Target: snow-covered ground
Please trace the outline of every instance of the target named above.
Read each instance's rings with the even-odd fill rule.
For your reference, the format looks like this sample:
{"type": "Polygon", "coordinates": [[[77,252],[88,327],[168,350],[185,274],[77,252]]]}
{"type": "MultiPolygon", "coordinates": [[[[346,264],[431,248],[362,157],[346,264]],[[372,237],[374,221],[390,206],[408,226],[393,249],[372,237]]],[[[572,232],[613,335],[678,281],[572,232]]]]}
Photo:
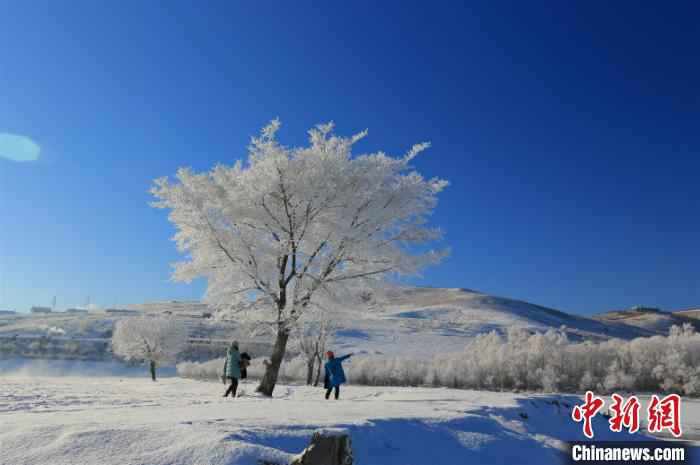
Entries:
{"type": "MultiPolygon", "coordinates": [[[[359,465],[432,465],[464,463],[491,464],[519,463],[560,464],[565,440],[582,440],[581,427],[570,419],[570,406],[579,400],[576,396],[530,395],[429,388],[370,387],[344,386],[341,401],[323,400],[321,388],[278,385],[273,400],[250,395],[255,385],[250,381],[241,387],[248,395],[236,399],[222,398],[223,385],[169,377],[154,383],[145,378],[95,377],[31,377],[21,376],[3,376],[0,386],[0,463],[4,465],[169,464],[254,465],[261,458],[284,463],[304,448],[313,432],[319,429],[343,430],[350,434],[359,465]]],[[[639,435],[609,433],[604,417],[597,417],[595,423],[596,439],[620,440],[641,439],[639,435]]],[[[684,426],[689,430],[689,423],[700,424],[700,409],[696,402],[685,402],[684,426]]]]}

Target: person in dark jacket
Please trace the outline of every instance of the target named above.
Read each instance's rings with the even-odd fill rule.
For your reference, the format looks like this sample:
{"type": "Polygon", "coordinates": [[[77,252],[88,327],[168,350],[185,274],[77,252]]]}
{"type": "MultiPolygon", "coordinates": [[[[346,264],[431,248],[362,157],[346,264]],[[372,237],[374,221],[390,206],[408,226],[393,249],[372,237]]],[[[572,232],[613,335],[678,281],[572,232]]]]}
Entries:
{"type": "Polygon", "coordinates": [[[230,393],[234,399],[235,398],[239,380],[241,376],[241,358],[237,341],[233,341],[227,352],[226,359],[224,364],[223,379],[225,384],[227,379],[230,380],[230,385],[225,393],[223,397],[227,397],[230,393]]]}
{"type": "Polygon", "coordinates": [[[240,356],[241,361],[240,362],[240,370],[241,374],[240,379],[246,379],[247,377],[247,367],[249,366],[252,359],[250,355],[246,352],[242,352],[240,356]]]}
{"type": "Polygon", "coordinates": [[[335,400],[339,399],[340,385],[346,382],[345,374],[341,363],[353,355],[351,354],[339,357],[335,357],[333,351],[329,351],[325,354],[328,360],[325,365],[325,375],[324,386],[326,389],[325,399],[329,399],[331,393],[334,389],[335,400]]]}

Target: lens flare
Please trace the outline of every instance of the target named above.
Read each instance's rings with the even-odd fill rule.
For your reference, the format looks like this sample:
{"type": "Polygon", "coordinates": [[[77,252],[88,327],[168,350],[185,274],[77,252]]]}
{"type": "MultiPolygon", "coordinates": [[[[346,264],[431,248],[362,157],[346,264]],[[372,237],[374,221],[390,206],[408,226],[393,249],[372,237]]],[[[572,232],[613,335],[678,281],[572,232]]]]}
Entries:
{"type": "Polygon", "coordinates": [[[40,153],[40,146],[30,138],[21,135],[5,133],[0,133],[0,157],[11,161],[20,162],[32,162],[38,160],[40,153]]]}

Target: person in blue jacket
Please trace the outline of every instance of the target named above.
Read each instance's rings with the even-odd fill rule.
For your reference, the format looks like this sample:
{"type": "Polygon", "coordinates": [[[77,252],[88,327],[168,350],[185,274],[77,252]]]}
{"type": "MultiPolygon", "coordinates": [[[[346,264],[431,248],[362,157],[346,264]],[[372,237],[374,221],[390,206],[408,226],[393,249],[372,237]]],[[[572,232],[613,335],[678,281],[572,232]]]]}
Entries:
{"type": "Polygon", "coordinates": [[[328,351],[326,354],[328,360],[325,365],[325,377],[324,386],[326,390],[325,398],[329,399],[331,391],[335,391],[334,395],[336,400],[339,399],[340,385],[346,382],[345,374],[341,363],[353,355],[351,354],[339,357],[335,357],[333,351],[328,351]]]}
{"type": "Polygon", "coordinates": [[[224,383],[228,380],[230,381],[230,385],[223,397],[227,397],[230,393],[233,399],[236,397],[236,392],[238,385],[238,381],[241,377],[241,366],[240,368],[241,356],[239,350],[238,341],[233,341],[227,352],[226,358],[224,364],[223,377],[224,383]]]}

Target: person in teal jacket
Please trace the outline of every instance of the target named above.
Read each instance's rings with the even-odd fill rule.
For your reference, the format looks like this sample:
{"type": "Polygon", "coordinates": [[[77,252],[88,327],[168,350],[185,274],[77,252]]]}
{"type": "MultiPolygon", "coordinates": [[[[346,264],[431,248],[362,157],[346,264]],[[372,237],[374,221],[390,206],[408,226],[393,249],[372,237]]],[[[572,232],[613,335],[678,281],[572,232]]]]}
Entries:
{"type": "Polygon", "coordinates": [[[325,399],[329,399],[331,391],[335,391],[334,393],[336,401],[339,397],[340,385],[346,382],[345,374],[341,363],[353,355],[351,354],[339,357],[335,357],[333,351],[328,351],[326,354],[328,360],[325,365],[325,379],[324,386],[326,389],[325,399]]]}
{"type": "Polygon", "coordinates": [[[240,366],[241,358],[237,341],[233,341],[227,352],[226,359],[224,364],[223,379],[225,384],[227,379],[230,380],[230,385],[225,393],[223,397],[227,397],[230,393],[234,399],[235,398],[238,385],[238,381],[241,376],[241,371],[240,366]]]}

